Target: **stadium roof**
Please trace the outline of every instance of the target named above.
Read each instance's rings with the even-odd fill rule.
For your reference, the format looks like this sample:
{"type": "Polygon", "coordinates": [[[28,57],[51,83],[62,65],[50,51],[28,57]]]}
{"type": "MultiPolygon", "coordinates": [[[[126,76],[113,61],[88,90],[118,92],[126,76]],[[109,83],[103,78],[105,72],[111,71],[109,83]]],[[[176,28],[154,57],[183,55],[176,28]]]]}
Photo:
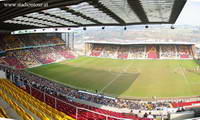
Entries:
{"type": "Polygon", "coordinates": [[[69,27],[92,26],[98,26],[119,25],[123,26],[127,25],[142,24],[174,24],[177,18],[184,6],[187,0],[28,0],[30,1],[24,0],[2,0],[0,2],[1,6],[0,13],[0,28],[6,30],[13,30],[33,28],[60,27],[69,27]]]}
{"type": "Polygon", "coordinates": [[[197,43],[191,42],[183,42],[169,41],[164,41],[166,42],[160,41],[153,41],[155,40],[151,41],[149,40],[141,41],[137,42],[139,41],[134,41],[130,40],[127,42],[116,42],[102,41],[86,41],[83,43],[96,44],[111,44],[116,45],[114,44],[121,45],[147,45],[151,44],[162,45],[170,45],[168,44],[173,45],[194,45],[197,43]]]}

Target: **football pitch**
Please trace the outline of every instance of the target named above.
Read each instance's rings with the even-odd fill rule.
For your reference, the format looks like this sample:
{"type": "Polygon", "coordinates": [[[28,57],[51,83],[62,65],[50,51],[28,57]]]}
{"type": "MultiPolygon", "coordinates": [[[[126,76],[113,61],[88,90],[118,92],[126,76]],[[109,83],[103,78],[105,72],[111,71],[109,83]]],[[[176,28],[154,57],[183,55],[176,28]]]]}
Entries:
{"type": "Polygon", "coordinates": [[[160,97],[172,97],[191,96],[200,95],[200,71],[196,70],[200,65],[197,61],[193,60],[121,60],[106,58],[80,57],[72,60],[67,60],[62,62],[50,64],[32,68],[26,69],[28,71],[33,73],[44,77],[59,83],[64,84],[71,87],[89,91],[90,92],[95,92],[96,90],[100,93],[111,96],[124,98],[145,97],[151,97],[155,96],[160,97]]]}

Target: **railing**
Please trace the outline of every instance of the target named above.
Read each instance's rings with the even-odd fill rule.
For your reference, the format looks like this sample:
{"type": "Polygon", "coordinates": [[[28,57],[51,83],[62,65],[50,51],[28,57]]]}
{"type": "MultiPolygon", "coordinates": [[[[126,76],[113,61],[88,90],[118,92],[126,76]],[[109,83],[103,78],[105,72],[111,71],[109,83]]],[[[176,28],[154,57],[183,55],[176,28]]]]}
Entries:
{"type": "MultiPolygon", "coordinates": [[[[86,113],[91,113],[105,117],[105,120],[113,119],[118,120],[130,120],[132,119],[124,118],[120,118],[113,116],[101,113],[94,111],[84,108],[76,106],[72,104],[68,103],[65,101],[53,96],[42,91],[36,88],[34,88],[30,86],[27,87],[29,87],[29,91],[28,93],[33,96],[37,98],[38,99],[38,96],[35,96],[33,92],[33,90],[36,90],[42,94],[43,94],[43,99],[39,98],[39,100],[40,100],[48,104],[49,105],[48,103],[49,99],[47,96],[49,96],[54,99],[55,104],[54,107],[55,109],[59,110],[59,108],[58,103],[61,102],[65,104],[70,107],[72,108],[70,109],[75,109],[75,113],[72,114],[75,114],[75,118],[78,120],[79,118],[79,114],[84,111],[86,113]]],[[[66,111],[61,111],[64,112],[68,112],[66,111]]],[[[73,115],[72,117],[74,117],[73,115]]]]}
{"type": "MultiPolygon", "coordinates": [[[[80,114],[83,112],[92,113],[96,115],[96,114],[100,116],[104,116],[105,118],[105,120],[128,120],[124,118],[120,118],[110,115],[98,112],[85,108],[78,106],[75,105],[70,103],[70,102],[65,101],[54,96],[46,93],[34,87],[28,86],[26,87],[31,89],[27,90],[30,95],[31,93],[31,95],[36,97],[36,98],[40,96],[35,96],[33,93],[33,90],[35,90],[39,92],[41,94],[42,94],[40,97],[40,100],[48,104],[50,103],[48,102],[53,100],[48,100],[52,98],[53,98],[54,102],[54,106],[53,107],[59,110],[59,107],[57,103],[61,102],[65,104],[69,107],[70,107],[75,110],[74,115],[73,117],[78,119],[80,114]],[[47,97],[50,96],[51,98],[47,97]]],[[[192,97],[188,97],[172,98],[158,99],[160,100],[156,99],[156,101],[176,101],[177,99],[179,100],[181,99],[183,101],[195,101],[200,100],[199,96],[196,96],[192,97]]],[[[5,65],[1,65],[3,66],[8,68],[9,67],[5,65]]],[[[10,69],[13,69],[14,70],[11,66],[10,69]]],[[[68,111],[63,111],[66,112],[68,111]]]]}
{"type": "MultiPolygon", "coordinates": [[[[200,101],[200,96],[198,95],[194,96],[187,96],[171,97],[157,97],[155,98],[151,96],[152,97],[135,97],[125,96],[122,98],[119,99],[130,100],[137,101],[152,102],[164,102],[168,101],[173,102],[177,102],[177,100],[184,101],[200,101]]],[[[0,63],[0,68],[2,65],[2,67],[11,69],[12,70],[19,71],[12,66],[1,64],[0,63]]],[[[34,73],[29,71],[28,73],[29,73],[36,76],[46,79],[49,79],[45,77],[34,73]]],[[[76,89],[82,89],[75,86],[69,86],[68,84],[67,88],[68,87],[76,89]]],[[[60,85],[62,84],[54,80],[50,80],[53,81],[53,82],[58,84],[60,85]]],[[[84,92],[89,94],[92,94],[92,92],[90,93],[90,90],[89,92],[85,91],[84,92]]],[[[108,96],[105,95],[104,97],[110,98],[108,94],[108,96]]],[[[27,72],[23,70],[22,70],[18,70],[20,71],[27,72]]]]}

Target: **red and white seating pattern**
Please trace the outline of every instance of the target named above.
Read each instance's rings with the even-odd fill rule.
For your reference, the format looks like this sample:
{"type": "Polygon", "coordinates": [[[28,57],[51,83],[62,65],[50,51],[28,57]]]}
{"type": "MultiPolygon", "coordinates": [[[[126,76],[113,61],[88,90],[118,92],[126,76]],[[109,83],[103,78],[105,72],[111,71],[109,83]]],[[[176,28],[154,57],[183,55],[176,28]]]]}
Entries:
{"type": "Polygon", "coordinates": [[[147,58],[153,59],[157,59],[158,58],[158,54],[157,49],[155,45],[150,45],[148,46],[147,47],[147,58]]]}
{"type": "Polygon", "coordinates": [[[178,55],[181,56],[179,57],[183,59],[191,57],[191,51],[189,47],[187,46],[179,46],[178,49],[178,55]]]}
{"type": "Polygon", "coordinates": [[[9,52],[8,51],[7,56],[1,57],[2,61],[5,61],[1,63],[4,64],[8,65],[7,64],[10,66],[14,67],[18,69],[22,69],[26,67],[15,57],[13,53],[9,52]]]}
{"type": "Polygon", "coordinates": [[[102,120],[106,119],[107,116],[108,120],[119,120],[119,118],[129,119],[134,120],[151,120],[153,119],[143,118],[138,118],[137,116],[133,115],[126,115],[122,113],[118,113],[116,112],[110,111],[95,107],[84,104],[82,104],[65,99],[61,97],[56,97],[56,96],[41,92],[41,91],[35,88],[27,86],[24,90],[29,93],[36,98],[44,102],[60,111],[61,111],[74,118],[77,118],[77,120],[102,120]]]}
{"type": "Polygon", "coordinates": [[[163,58],[176,58],[176,54],[177,54],[176,50],[177,52],[176,47],[175,45],[164,45],[166,46],[162,46],[161,49],[160,53],[161,53],[160,57],[163,58]]]}
{"type": "Polygon", "coordinates": [[[102,47],[98,47],[98,45],[96,46],[94,45],[92,50],[91,51],[90,56],[95,56],[96,57],[100,56],[102,52],[103,46],[102,47]]]}
{"type": "Polygon", "coordinates": [[[200,101],[194,101],[190,102],[174,102],[170,104],[175,108],[184,107],[190,108],[193,107],[200,107],[200,101]]]}
{"type": "Polygon", "coordinates": [[[120,47],[118,51],[118,58],[123,59],[127,59],[128,57],[129,49],[127,49],[124,47],[120,47]]]}
{"type": "Polygon", "coordinates": [[[114,45],[106,44],[108,45],[97,44],[93,44],[91,50],[89,50],[87,55],[91,56],[100,57],[105,57],[123,59],[186,59],[186,58],[188,59],[193,57],[191,47],[193,46],[189,45],[114,45]]]}
{"type": "Polygon", "coordinates": [[[53,36],[54,37],[45,36],[45,34],[30,34],[25,35],[12,35],[14,36],[6,35],[0,35],[1,40],[0,49],[2,51],[7,51],[4,56],[0,56],[0,64],[8,65],[14,67],[18,69],[22,69],[24,68],[37,66],[43,64],[47,64],[67,59],[72,59],[76,57],[72,51],[67,47],[64,45],[64,41],[57,37],[53,36]],[[44,45],[44,47],[31,48],[30,46],[38,46],[40,45],[44,45]],[[57,46],[49,47],[45,46],[50,44],[53,44],[57,46]],[[23,47],[29,47],[26,49],[20,49],[23,47]]]}

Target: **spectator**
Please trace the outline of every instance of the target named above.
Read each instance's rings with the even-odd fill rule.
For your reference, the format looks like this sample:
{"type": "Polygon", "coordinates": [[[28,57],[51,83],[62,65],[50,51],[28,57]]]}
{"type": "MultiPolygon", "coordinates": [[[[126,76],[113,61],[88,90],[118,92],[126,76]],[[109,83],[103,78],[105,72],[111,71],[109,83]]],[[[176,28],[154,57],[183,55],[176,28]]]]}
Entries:
{"type": "Polygon", "coordinates": [[[147,117],[147,118],[152,119],[154,119],[154,117],[151,113],[150,111],[147,117]]]}
{"type": "Polygon", "coordinates": [[[145,115],[144,113],[143,118],[147,118],[148,115],[145,111],[145,115]]]}
{"type": "Polygon", "coordinates": [[[143,118],[144,115],[141,113],[141,111],[138,112],[138,117],[141,118],[143,118]]]}

